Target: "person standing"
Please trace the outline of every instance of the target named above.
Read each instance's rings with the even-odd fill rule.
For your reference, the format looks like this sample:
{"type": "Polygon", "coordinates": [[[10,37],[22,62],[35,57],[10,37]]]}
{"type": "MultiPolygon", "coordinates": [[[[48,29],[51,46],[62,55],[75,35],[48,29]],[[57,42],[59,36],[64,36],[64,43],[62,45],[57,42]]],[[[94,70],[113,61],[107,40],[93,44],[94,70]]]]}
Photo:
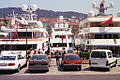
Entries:
{"type": "Polygon", "coordinates": [[[62,55],[62,59],[63,59],[65,54],[66,54],[65,48],[63,48],[62,55]]]}
{"type": "Polygon", "coordinates": [[[60,52],[58,50],[55,52],[56,62],[57,66],[61,65],[60,64],[60,59],[59,61],[60,56],[60,52]]]}
{"type": "Polygon", "coordinates": [[[77,49],[75,48],[74,47],[73,54],[77,54],[77,49]]]}

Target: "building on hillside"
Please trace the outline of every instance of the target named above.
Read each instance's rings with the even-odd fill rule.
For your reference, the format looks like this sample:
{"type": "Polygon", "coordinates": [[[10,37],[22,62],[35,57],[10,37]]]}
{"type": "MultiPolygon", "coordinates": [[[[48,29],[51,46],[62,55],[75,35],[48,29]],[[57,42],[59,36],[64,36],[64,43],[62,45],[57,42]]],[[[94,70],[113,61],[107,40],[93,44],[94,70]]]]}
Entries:
{"type": "Polygon", "coordinates": [[[12,23],[12,18],[0,18],[0,27],[3,26],[7,25],[11,25],[12,23]]]}

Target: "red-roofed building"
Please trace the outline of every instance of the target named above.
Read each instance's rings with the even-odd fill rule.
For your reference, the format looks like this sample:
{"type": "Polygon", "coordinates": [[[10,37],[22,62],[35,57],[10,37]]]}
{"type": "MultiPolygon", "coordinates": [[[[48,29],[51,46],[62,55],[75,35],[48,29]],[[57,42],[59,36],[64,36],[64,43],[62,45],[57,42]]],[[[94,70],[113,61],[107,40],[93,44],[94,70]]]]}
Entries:
{"type": "Polygon", "coordinates": [[[8,24],[8,25],[12,23],[12,18],[0,18],[0,27],[5,25],[8,24]]]}
{"type": "MultiPolygon", "coordinates": [[[[57,23],[58,22],[58,18],[41,18],[38,20],[42,22],[44,27],[46,27],[47,30],[50,35],[52,31],[51,30],[52,26],[53,28],[56,22],[57,23]]],[[[69,27],[72,28],[72,31],[75,36],[79,31],[79,22],[67,22],[69,27]]]]}

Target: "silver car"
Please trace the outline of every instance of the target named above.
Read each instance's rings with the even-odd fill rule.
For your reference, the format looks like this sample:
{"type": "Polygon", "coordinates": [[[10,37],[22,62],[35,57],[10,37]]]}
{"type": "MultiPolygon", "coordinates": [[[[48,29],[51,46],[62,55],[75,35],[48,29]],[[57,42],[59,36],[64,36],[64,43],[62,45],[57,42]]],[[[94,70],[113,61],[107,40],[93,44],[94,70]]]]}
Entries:
{"type": "Polygon", "coordinates": [[[28,70],[30,71],[37,70],[42,70],[49,71],[49,60],[47,55],[45,54],[35,54],[37,55],[33,55],[33,56],[29,62],[28,70]]]}

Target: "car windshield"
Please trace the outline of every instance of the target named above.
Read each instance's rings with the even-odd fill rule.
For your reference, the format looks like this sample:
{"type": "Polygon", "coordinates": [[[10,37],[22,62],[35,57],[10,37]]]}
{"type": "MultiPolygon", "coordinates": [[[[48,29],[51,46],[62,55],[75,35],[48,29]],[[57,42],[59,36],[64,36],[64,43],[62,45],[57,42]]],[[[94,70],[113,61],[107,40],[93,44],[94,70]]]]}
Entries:
{"type": "Polygon", "coordinates": [[[35,56],[34,57],[33,55],[32,60],[47,60],[47,56],[43,55],[38,56],[38,55],[35,56]]]}
{"type": "Polygon", "coordinates": [[[106,52],[102,51],[93,51],[91,54],[91,58],[106,58],[106,52]]]}
{"type": "Polygon", "coordinates": [[[75,55],[68,55],[70,56],[66,56],[66,60],[79,60],[79,57],[75,55]]]}
{"type": "Polygon", "coordinates": [[[16,56],[2,56],[0,59],[1,60],[15,60],[16,56]]]}

